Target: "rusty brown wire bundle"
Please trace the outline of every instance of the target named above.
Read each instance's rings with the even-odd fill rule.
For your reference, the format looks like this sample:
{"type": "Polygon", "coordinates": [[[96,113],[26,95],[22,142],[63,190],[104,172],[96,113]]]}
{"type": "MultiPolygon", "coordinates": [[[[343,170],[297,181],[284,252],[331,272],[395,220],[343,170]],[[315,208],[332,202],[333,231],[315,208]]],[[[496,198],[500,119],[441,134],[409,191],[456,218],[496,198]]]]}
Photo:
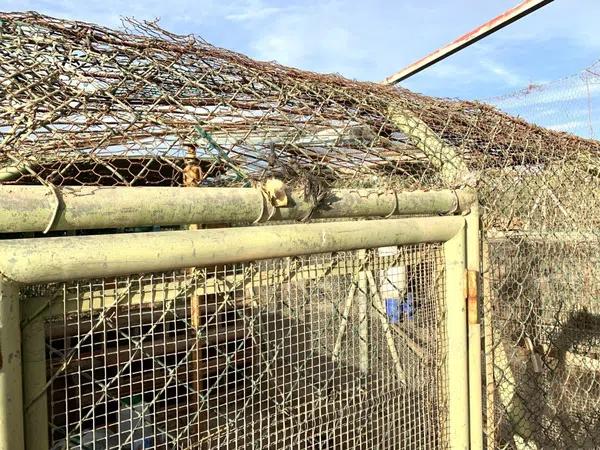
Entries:
{"type": "Polygon", "coordinates": [[[289,179],[313,176],[337,184],[372,182],[379,186],[400,181],[407,187],[435,187],[443,184],[422,142],[431,139],[456,148],[473,169],[562,159],[566,153],[598,152],[598,143],[528,125],[482,104],[429,98],[398,89],[291,69],[271,63],[256,62],[244,56],[212,46],[192,36],[176,36],[151,23],[126,20],[128,31],[119,32],[86,23],[57,20],[34,13],[1,15],[0,115],[2,180],[20,183],[84,184],[99,185],[182,184],[183,159],[187,147],[194,146],[202,163],[204,184],[242,184],[274,174],[289,179]]]}
{"type": "Polygon", "coordinates": [[[288,68],[272,63],[257,62],[239,54],[217,48],[193,36],[176,36],[151,23],[126,20],[124,32],[85,23],[55,19],[34,13],[0,14],[0,182],[17,184],[125,186],[184,185],[186,168],[194,152],[200,166],[193,179],[203,186],[247,186],[273,176],[288,182],[340,187],[366,186],[383,188],[424,189],[476,187],[483,208],[485,305],[483,311],[485,335],[486,435],[489,448],[575,448],[600,446],[598,407],[600,403],[600,309],[595,301],[599,291],[600,142],[534,126],[481,103],[425,97],[405,90],[288,68]],[[587,339],[573,336],[582,328],[587,339]]]}

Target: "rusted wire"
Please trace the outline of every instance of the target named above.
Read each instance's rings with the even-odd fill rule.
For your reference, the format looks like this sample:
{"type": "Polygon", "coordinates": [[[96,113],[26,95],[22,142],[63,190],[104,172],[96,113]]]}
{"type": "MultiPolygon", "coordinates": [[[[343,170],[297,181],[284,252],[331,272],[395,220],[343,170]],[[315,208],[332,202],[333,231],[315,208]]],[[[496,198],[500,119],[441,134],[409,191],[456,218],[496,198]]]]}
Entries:
{"type": "Polygon", "coordinates": [[[252,60],[240,54],[217,48],[193,36],[178,36],[161,29],[156,23],[126,19],[124,32],[80,22],[59,20],[33,13],[0,14],[0,84],[3,96],[0,100],[0,167],[15,169],[12,177],[3,177],[4,182],[37,183],[31,172],[54,185],[77,184],[100,185],[182,185],[186,147],[190,142],[197,146],[204,185],[242,185],[271,176],[301,183],[308,174],[334,185],[401,185],[407,188],[442,187],[445,183],[437,173],[436,167],[418,145],[420,134],[397,129],[386,113],[391,105],[401,105],[401,109],[423,121],[446,145],[453,146],[473,172],[499,167],[560,161],[567,154],[598,154],[599,143],[530,125],[481,103],[429,98],[402,89],[348,80],[336,75],[323,75],[252,60]]]}

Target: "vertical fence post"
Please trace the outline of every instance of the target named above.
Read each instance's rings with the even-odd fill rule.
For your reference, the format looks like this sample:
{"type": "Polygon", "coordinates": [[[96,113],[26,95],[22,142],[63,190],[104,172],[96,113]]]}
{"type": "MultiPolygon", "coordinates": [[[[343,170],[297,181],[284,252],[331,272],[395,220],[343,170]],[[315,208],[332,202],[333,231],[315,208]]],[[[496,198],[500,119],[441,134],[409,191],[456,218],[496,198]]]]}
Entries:
{"type": "Polygon", "coordinates": [[[476,450],[483,449],[482,393],[481,337],[481,328],[479,316],[480,300],[480,242],[479,209],[477,199],[471,205],[471,211],[466,215],[467,263],[467,295],[469,374],[469,405],[470,439],[471,449],[476,450]]]}
{"type": "Polygon", "coordinates": [[[494,344],[495,346],[492,311],[494,302],[492,300],[492,287],[490,281],[492,276],[489,257],[489,243],[486,236],[482,242],[482,259],[481,263],[482,277],[482,293],[483,300],[482,309],[484,332],[485,372],[486,394],[485,433],[487,448],[495,448],[496,442],[496,418],[495,414],[496,394],[496,385],[494,375],[494,344]]]}
{"type": "Polygon", "coordinates": [[[365,273],[367,254],[366,250],[359,250],[358,257],[361,267],[358,276],[358,288],[357,297],[359,320],[359,367],[362,374],[367,375],[369,368],[369,327],[368,308],[367,285],[367,278],[365,273]]]}
{"type": "Polygon", "coordinates": [[[19,450],[24,448],[23,415],[22,376],[19,288],[13,283],[0,279],[0,422],[0,450],[19,450]]]}
{"type": "Polygon", "coordinates": [[[445,262],[446,313],[445,318],[447,334],[447,376],[448,380],[446,396],[448,405],[448,414],[447,445],[453,449],[469,449],[469,396],[468,373],[467,326],[467,311],[465,297],[466,237],[464,228],[443,245],[445,262]]]}
{"type": "Polygon", "coordinates": [[[23,368],[23,391],[25,446],[27,450],[48,450],[49,446],[48,433],[48,412],[46,388],[47,379],[46,374],[46,355],[45,351],[46,341],[43,315],[38,313],[34,308],[39,308],[39,302],[26,302],[23,306],[22,348],[23,354],[22,360],[23,368]]]}
{"type": "MultiPolygon", "coordinates": [[[[183,185],[186,187],[197,188],[201,183],[203,175],[198,163],[196,146],[192,143],[186,144],[186,163],[183,175],[183,185]]],[[[195,278],[196,268],[192,267],[186,270],[186,274],[188,281],[193,287],[192,292],[189,298],[191,324],[197,339],[198,337],[198,331],[201,326],[201,313],[200,298],[197,292],[195,278]]],[[[204,350],[201,345],[197,342],[196,347],[191,357],[190,369],[193,371],[194,388],[196,392],[196,402],[199,406],[202,400],[201,397],[204,390],[204,373],[201,369],[204,350]]],[[[193,223],[183,227],[192,230],[200,230],[203,224],[195,224],[193,223]]],[[[200,435],[200,421],[196,421],[194,425],[197,434],[200,435]]]]}

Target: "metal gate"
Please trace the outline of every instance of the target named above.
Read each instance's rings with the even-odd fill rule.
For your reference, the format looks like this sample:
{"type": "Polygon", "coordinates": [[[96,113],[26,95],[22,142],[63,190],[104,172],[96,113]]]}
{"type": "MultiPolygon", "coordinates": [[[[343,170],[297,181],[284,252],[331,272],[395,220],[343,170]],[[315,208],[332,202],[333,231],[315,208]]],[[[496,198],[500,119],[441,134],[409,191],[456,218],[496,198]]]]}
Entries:
{"type": "MultiPolygon", "coordinates": [[[[425,193],[439,203],[418,203],[428,216],[208,229],[3,240],[0,246],[2,280],[2,348],[4,367],[0,374],[1,399],[15,413],[4,418],[4,448],[52,449],[317,448],[476,448],[481,435],[481,398],[476,287],[478,259],[477,207],[461,192],[425,193]],[[453,199],[452,208],[440,207],[443,198],[453,199]]],[[[413,212],[407,199],[421,197],[423,193],[393,194],[395,216],[413,212]]],[[[342,217],[352,214],[335,208],[328,213],[342,217]]],[[[210,195],[211,188],[202,188],[195,195],[210,195]]],[[[351,193],[337,192],[338,198],[346,200],[351,193]]],[[[64,220],[72,205],[67,199],[64,220]]],[[[353,207],[365,207],[367,199],[353,207]]]]}

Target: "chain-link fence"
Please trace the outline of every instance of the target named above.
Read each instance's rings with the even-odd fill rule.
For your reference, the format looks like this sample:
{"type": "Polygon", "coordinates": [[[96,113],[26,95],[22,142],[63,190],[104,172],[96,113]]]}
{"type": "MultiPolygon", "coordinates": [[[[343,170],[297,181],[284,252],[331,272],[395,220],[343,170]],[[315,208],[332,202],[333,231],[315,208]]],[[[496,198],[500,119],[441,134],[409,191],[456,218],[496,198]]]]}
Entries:
{"type": "Polygon", "coordinates": [[[179,37],[159,29],[155,24],[128,22],[132,34],[30,14],[0,15],[2,40],[0,82],[3,92],[0,120],[3,182],[18,183],[113,185],[181,185],[190,159],[197,158],[196,182],[203,185],[248,185],[273,175],[294,183],[322,185],[428,188],[475,184],[486,170],[563,161],[566,156],[590,157],[596,153],[598,143],[536,127],[498,112],[483,104],[429,98],[398,89],[294,70],[273,64],[256,62],[238,54],[219,49],[191,37],[179,37]]]}
{"type": "Polygon", "coordinates": [[[488,99],[487,102],[498,107],[509,114],[521,117],[530,122],[554,130],[567,132],[587,138],[598,138],[598,133],[600,129],[600,119],[598,113],[600,106],[600,60],[575,75],[558,80],[541,84],[532,84],[518,91],[494,98],[488,99]]]}
{"type": "MultiPolygon", "coordinates": [[[[484,255],[485,309],[488,409],[488,438],[499,448],[597,448],[600,444],[598,406],[600,402],[600,313],[597,302],[600,286],[600,213],[600,152],[596,143],[596,150],[586,156],[575,143],[564,147],[562,156],[553,162],[541,161],[495,172],[480,189],[482,199],[486,202],[484,255]]],[[[549,128],[592,137],[599,121],[595,109],[600,85],[596,64],[577,75],[541,86],[532,86],[515,94],[492,100],[498,107],[549,128]]]]}
{"type": "MultiPolygon", "coordinates": [[[[290,187],[300,186],[317,207],[330,188],[428,189],[469,187],[477,190],[483,215],[483,321],[485,357],[485,435],[488,448],[599,447],[597,404],[600,400],[597,293],[599,289],[598,258],[600,183],[600,142],[533,125],[481,103],[429,98],[403,90],[257,62],[190,37],[175,36],[150,23],[128,22],[129,31],[119,32],[83,23],[64,21],[33,14],[0,14],[0,180],[5,184],[36,184],[45,186],[60,208],[59,187],[68,185],[123,186],[253,186],[275,176],[290,187]]],[[[118,424],[125,417],[109,413],[108,396],[102,397],[104,411],[89,409],[96,400],[74,401],[79,412],[69,418],[65,406],[81,394],[66,393],[69,378],[61,374],[56,385],[57,404],[52,411],[54,440],[69,439],[72,433],[84,440],[83,428],[70,427],[80,417],[101,417],[105,441],[122,438],[119,431],[111,438],[107,426],[118,424]]],[[[202,429],[183,431],[176,418],[203,412],[198,403],[175,399],[195,395],[191,390],[176,391],[173,406],[161,397],[130,399],[126,409],[132,418],[139,401],[151,405],[147,411],[159,415],[163,439],[180,432],[201,434],[202,429]],[[185,403],[194,405],[195,411],[178,408],[185,403]],[[172,415],[155,410],[157,404],[172,415]]],[[[168,328],[179,334],[175,310],[158,317],[140,310],[133,313],[138,329],[125,348],[128,352],[153,328],[155,339],[168,328]]],[[[50,338],[60,369],[67,335],[73,344],[82,333],[63,323],[56,343],[50,338]]],[[[421,420],[411,412],[380,411],[381,417],[391,417],[389,427],[409,427],[421,420]]],[[[362,446],[375,442],[400,445],[375,429],[374,434],[349,426],[362,446]]],[[[109,385],[116,373],[96,373],[94,349],[82,358],[96,383],[109,385]]],[[[438,439],[414,425],[413,446],[426,446],[438,439]]],[[[232,423],[226,400],[215,400],[226,416],[210,417],[219,426],[232,423]]],[[[312,411],[339,420],[314,392],[312,411]]],[[[293,368],[275,364],[287,378],[280,386],[301,378],[293,368]]],[[[132,376],[142,377],[142,350],[138,350],[132,376]]],[[[86,316],[89,338],[100,339],[88,324],[98,323],[96,315],[86,316]]],[[[121,361],[120,337],[112,331],[117,361],[121,361]]],[[[344,442],[342,436],[325,434],[309,438],[344,442]]],[[[276,387],[268,387],[274,396],[264,407],[278,408],[276,387]]],[[[388,388],[383,385],[366,389],[376,397],[388,388]]],[[[76,286],[64,289],[64,295],[79,299],[76,286]]],[[[296,393],[296,418],[306,392],[296,393]]],[[[152,366],[152,370],[172,372],[175,362],[164,367],[152,366]]],[[[443,434],[443,425],[430,420],[427,425],[443,434]]],[[[243,322],[234,322],[243,339],[247,331],[243,322]]],[[[57,214],[50,216],[47,231],[53,231],[57,214]]],[[[186,338],[180,338],[184,350],[192,348],[186,338]]],[[[131,398],[132,380],[123,382],[131,398]]],[[[269,438],[263,438],[284,444],[277,433],[269,438]]],[[[128,284],[111,287],[129,293],[128,284]]],[[[422,377],[437,379],[423,367],[422,377]]],[[[371,405],[354,417],[377,409],[371,405]]],[[[231,375],[228,380],[235,385],[238,375],[231,375]]],[[[342,376],[335,384],[342,390],[342,376]]]]}

